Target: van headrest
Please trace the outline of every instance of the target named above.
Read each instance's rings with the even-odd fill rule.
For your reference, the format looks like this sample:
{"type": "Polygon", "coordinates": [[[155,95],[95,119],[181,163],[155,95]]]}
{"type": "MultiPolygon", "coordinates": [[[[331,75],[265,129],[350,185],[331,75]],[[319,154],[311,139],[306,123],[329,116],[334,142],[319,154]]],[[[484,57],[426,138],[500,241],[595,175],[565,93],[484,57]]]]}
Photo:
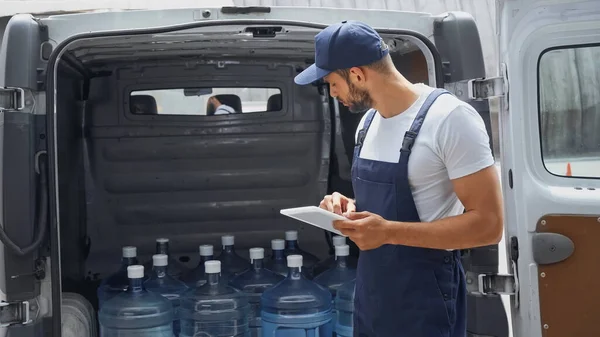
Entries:
{"type": "Polygon", "coordinates": [[[241,113],[242,111],[242,105],[240,97],[234,94],[220,94],[214,96],[223,104],[227,105],[231,107],[235,110],[236,113],[241,113]]]}
{"type": "Polygon", "coordinates": [[[154,97],[150,95],[132,95],[130,98],[130,110],[132,114],[145,115],[158,115],[157,105],[156,101],[154,97]]]}
{"type": "Polygon", "coordinates": [[[281,93],[272,95],[268,98],[267,105],[267,111],[280,111],[282,108],[282,97],[281,93]]]}

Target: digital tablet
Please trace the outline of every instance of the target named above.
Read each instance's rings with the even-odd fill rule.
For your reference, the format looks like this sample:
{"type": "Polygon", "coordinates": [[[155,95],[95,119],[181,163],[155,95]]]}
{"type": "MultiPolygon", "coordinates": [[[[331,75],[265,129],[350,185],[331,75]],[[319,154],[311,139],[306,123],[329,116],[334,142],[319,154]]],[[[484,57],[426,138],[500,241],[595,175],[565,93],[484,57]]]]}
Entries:
{"type": "Polygon", "coordinates": [[[326,230],[341,236],[345,236],[341,232],[334,228],[332,224],[334,220],[347,220],[347,218],[343,216],[334,213],[315,206],[307,206],[303,207],[291,208],[281,210],[280,213],[284,215],[309,224],[326,230]]]}

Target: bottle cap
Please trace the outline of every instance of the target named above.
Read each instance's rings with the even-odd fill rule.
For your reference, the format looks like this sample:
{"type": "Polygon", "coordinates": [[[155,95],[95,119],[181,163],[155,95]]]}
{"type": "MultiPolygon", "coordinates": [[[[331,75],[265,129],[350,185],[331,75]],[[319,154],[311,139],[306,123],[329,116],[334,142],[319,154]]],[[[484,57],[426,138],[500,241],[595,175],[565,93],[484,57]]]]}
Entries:
{"type": "Polygon", "coordinates": [[[303,258],[302,255],[291,255],[287,256],[287,264],[289,268],[295,268],[302,267],[303,258]]]}
{"type": "Polygon", "coordinates": [[[210,260],[212,261],[207,261],[203,264],[205,264],[205,273],[210,274],[217,274],[221,272],[221,262],[218,260],[210,260]]]}
{"type": "Polygon", "coordinates": [[[262,248],[251,248],[249,251],[250,258],[251,260],[260,259],[264,259],[264,249],[262,248]]]}
{"type": "Polygon", "coordinates": [[[160,238],[156,239],[157,244],[158,243],[161,244],[169,243],[169,239],[167,238],[160,238]]]}
{"type": "Polygon", "coordinates": [[[212,256],[214,252],[213,250],[213,246],[211,245],[200,245],[199,248],[199,255],[202,256],[212,256]]]}
{"type": "Polygon", "coordinates": [[[285,240],[290,241],[294,241],[298,239],[298,232],[294,230],[290,230],[285,232],[285,240]]]}
{"type": "Polygon", "coordinates": [[[271,246],[272,250],[284,250],[285,248],[285,241],[281,239],[275,239],[271,240],[271,246]]]}
{"type": "Polygon", "coordinates": [[[335,246],[338,246],[346,244],[346,237],[337,235],[332,238],[334,247],[335,246]]]}
{"type": "Polygon", "coordinates": [[[335,255],[338,256],[348,256],[349,254],[349,246],[347,245],[342,245],[338,246],[335,246],[335,255]]]}
{"type": "Polygon", "coordinates": [[[221,241],[223,246],[233,246],[234,244],[234,236],[230,235],[225,235],[221,237],[221,241]]]}
{"type": "Polygon", "coordinates": [[[137,248],[133,246],[124,246],[126,247],[122,247],[122,257],[127,258],[132,258],[137,256],[137,248]]]}
{"type": "Polygon", "coordinates": [[[153,261],[153,265],[156,266],[167,266],[168,264],[168,256],[164,254],[156,254],[152,256],[153,261]]]}
{"type": "Polygon", "coordinates": [[[144,276],[144,269],[143,265],[132,265],[127,267],[127,272],[128,278],[132,279],[136,279],[143,278],[144,276]]]}

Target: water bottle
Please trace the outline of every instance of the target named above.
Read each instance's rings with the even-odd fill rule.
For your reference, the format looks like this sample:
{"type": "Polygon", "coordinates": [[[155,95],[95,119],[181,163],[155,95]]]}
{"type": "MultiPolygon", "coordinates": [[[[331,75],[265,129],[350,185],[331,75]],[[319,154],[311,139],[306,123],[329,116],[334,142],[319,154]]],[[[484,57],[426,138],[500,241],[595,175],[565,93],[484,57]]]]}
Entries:
{"type": "Polygon", "coordinates": [[[332,316],[332,296],[328,289],[304,277],[301,272],[303,261],[302,255],[289,255],[287,259],[289,270],[288,276],[281,282],[264,292],[261,298],[262,337],[269,337],[332,336],[333,331],[332,316]]]}
{"type": "Polygon", "coordinates": [[[199,250],[200,260],[197,266],[193,269],[182,275],[181,280],[186,283],[187,286],[191,288],[201,286],[206,282],[205,271],[204,266],[206,261],[214,260],[214,251],[212,245],[200,245],[199,250]]]}
{"type": "MultiPolygon", "coordinates": [[[[336,262],[335,254],[327,258],[316,264],[314,268],[314,276],[318,275],[331,268],[335,266],[336,262]]],[[[337,235],[332,238],[334,248],[341,245],[346,245],[346,237],[337,235]]],[[[357,269],[358,259],[352,256],[347,256],[347,265],[351,268],[357,269]]]]}
{"type": "Polygon", "coordinates": [[[240,291],[226,284],[220,276],[221,270],[221,262],[217,260],[205,261],[205,271],[207,275],[207,281],[203,286],[187,290],[181,298],[180,312],[181,326],[180,337],[196,337],[200,336],[221,337],[250,337],[248,318],[250,309],[247,297],[240,291]]]}
{"type": "Polygon", "coordinates": [[[333,297],[335,297],[337,289],[344,283],[356,278],[356,268],[351,267],[348,263],[349,251],[349,245],[341,245],[335,247],[335,265],[321,274],[314,278],[314,282],[315,282],[329,289],[333,297]]]}
{"type": "Polygon", "coordinates": [[[184,283],[174,278],[167,274],[168,256],[164,254],[153,255],[153,269],[148,279],[144,283],[145,288],[149,291],[159,294],[170,300],[174,310],[174,314],[173,329],[175,336],[179,336],[180,325],[178,312],[180,304],[180,297],[188,288],[184,283]]]}
{"type": "Polygon", "coordinates": [[[119,294],[105,302],[98,315],[100,326],[100,337],[173,337],[173,326],[174,312],[173,307],[170,301],[162,296],[148,291],[143,287],[144,267],[140,265],[127,266],[127,272],[129,280],[129,285],[126,291],[119,294]]]}
{"type": "Polygon", "coordinates": [[[271,250],[272,250],[270,258],[265,261],[265,268],[283,276],[287,276],[288,272],[287,261],[284,253],[285,245],[285,241],[281,239],[272,239],[271,242],[271,250]]]}
{"type": "Polygon", "coordinates": [[[261,310],[260,303],[260,298],[263,292],[283,280],[284,276],[275,273],[264,268],[264,248],[250,248],[250,257],[253,267],[239,275],[235,277],[230,281],[230,285],[246,294],[250,304],[250,309],[249,324],[252,337],[261,337],[261,319],[260,314],[261,310]]]}
{"type": "Polygon", "coordinates": [[[129,266],[138,264],[137,253],[136,247],[130,246],[122,247],[121,268],[103,280],[97,290],[97,295],[100,309],[105,301],[125,291],[129,285],[129,280],[127,276],[127,269],[129,266]]]}
{"type": "Polygon", "coordinates": [[[335,300],[335,308],[337,313],[336,317],[335,332],[338,337],[353,337],[353,330],[355,287],[356,279],[346,282],[337,289],[337,294],[335,300]]]}
{"type": "Polygon", "coordinates": [[[250,263],[246,260],[238,255],[235,251],[234,242],[235,238],[231,235],[225,235],[221,237],[222,245],[222,249],[221,253],[218,258],[219,261],[221,261],[222,278],[227,282],[233,277],[247,270],[251,267],[250,263]]]}
{"type": "MultiPolygon", "coordinates": [[[[345,245],[335,246],[335,265],[331,268],[314,278],[314,282],[315,282],[329,289],[332,295],[332,299],[335,300],[338,288],[343,284],[356,278],[356,269],[349,266],[347,262],[349,255],[349,246],[344,244],[345,245]]],[[[333,307],[333,322],[335,327],[336,322],[335,322],[337,315],[334,304],[333,307]]]]}
{"type": "Polygon", "coordinates": [[[315,265],[319,262],[318,258],[312,254],[303,250],[299,247],[298,240],[298,232],[294,230],[290,230],[285,232],[285,242],[286,246],[284,252],[286,256],[293,255],[300,255],[303,257],[304,273],[310,280],[313,276],[313,269],[315,265]]]}
{"type": "MultiPolygon", "coordinates": [[[[183,273],[187,271],[187,268],[181,263],[175,259],[170,256],[169,250],[170,250],[168,238],[156,238],[155,254],[166,254],[169,258],[167,273],[174,278],[179,279],[183,273]]],[[[152,269],[152,258],[144,264],[147,276],[152,269]]]]}

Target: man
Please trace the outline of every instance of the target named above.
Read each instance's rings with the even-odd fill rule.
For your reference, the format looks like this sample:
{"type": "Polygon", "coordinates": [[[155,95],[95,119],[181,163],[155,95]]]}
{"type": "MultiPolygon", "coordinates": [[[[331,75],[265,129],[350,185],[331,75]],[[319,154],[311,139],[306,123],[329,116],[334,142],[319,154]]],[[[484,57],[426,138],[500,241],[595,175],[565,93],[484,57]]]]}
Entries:
{"type": "Polygon", "coordinates": [[[208,103],[209,107],[208,106],[207,111],[215,110],[214,111],[214,115],[219,115],[232,114],[236,113],[235,109],[230,106],[225,104],[219,100],[220,99],[216,96],[212,96],[208,99],[208,103]]]}
{"type": "Polygon", "coordinates": [[[305,85],[321,79],[329,84],[331,96],[353,111],[360,112],[368,109],[357,129],[352,172],[355,200],[337,193],[325,196],[319,207],[347,216],[347,220],[337,221],[333,225],[361,248],[356,281],[355,320],[355,336],[384,337],[462,337],[466,335],[466,299],[465,278],[459,254],[460,249],[495,244],[501,240],[503,223],[501,193],[487,134],[483,121],[473,108],[445,91],[420,84],[412,84],[397,71],[381,38],[371,27],[359,22],[344,22],[327,27],[315,37],[315,63],[294,78],[297,84],[305,85]]]}

